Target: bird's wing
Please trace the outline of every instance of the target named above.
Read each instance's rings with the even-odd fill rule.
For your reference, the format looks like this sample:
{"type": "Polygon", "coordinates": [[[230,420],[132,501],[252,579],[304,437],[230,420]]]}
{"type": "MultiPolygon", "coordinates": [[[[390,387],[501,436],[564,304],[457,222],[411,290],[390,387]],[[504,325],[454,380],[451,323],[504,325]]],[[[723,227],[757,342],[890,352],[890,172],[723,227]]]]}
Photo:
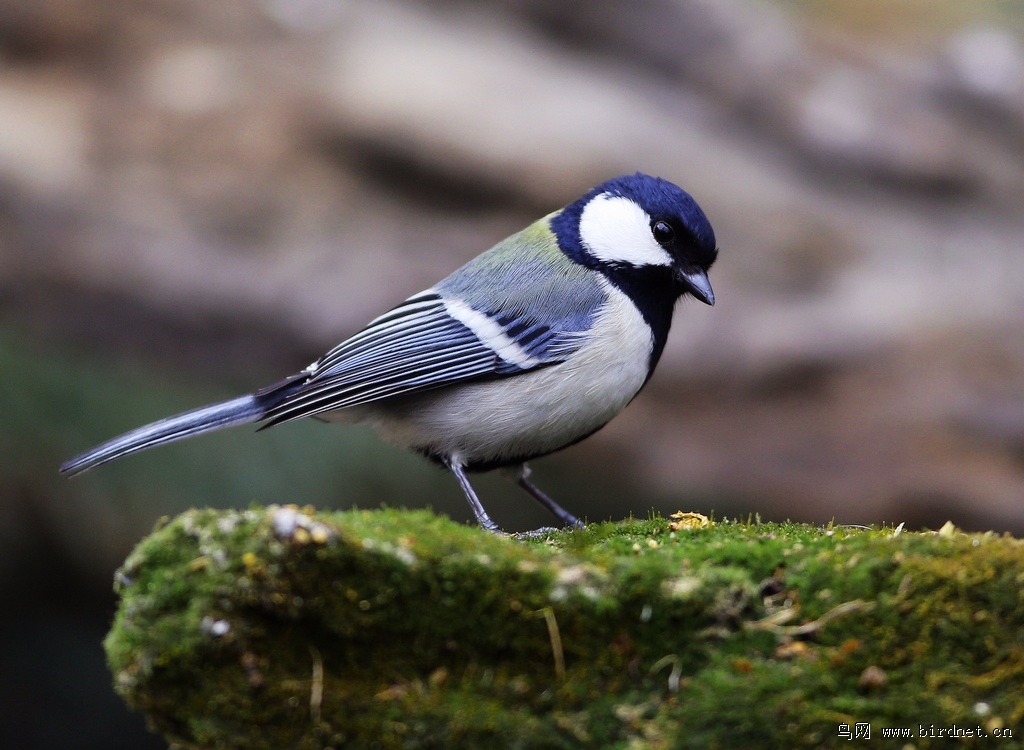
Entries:
{"type": "Polygon", "coordinates": [[[394,396],[432,389],[467,381],[503,377],[562,362],[578,346],[579,332],[540,323],[500,311],[476,311],[460,300],[447,299],[433,289],[405,301],[326,354],[308,370],[305,383],[265,413],[266,426],[394,396]]]}
{"type": "Polygon", "coordinates": [[[399,395],[429,390],[467,381],[505,377],[561,362],[580,347],[583,336],[607,299],[607,290],[596,275],[563,255],[545,218],[487,251],[433,287],[405,301],[326,354],[308,370],[306,382],[266,411],[265,426],[399,395]]]}

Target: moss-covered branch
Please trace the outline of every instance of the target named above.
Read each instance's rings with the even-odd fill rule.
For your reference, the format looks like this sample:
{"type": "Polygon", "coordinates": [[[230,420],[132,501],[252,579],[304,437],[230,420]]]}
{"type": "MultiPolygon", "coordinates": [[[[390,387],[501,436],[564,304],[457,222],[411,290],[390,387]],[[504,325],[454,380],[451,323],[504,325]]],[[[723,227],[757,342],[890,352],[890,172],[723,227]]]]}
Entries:
{"type": "MultiPolygon", "coordinates": [[[[241,512],[191,511],[162,526],[139,545],[118,575],[121,608],[106,645],[119,692],[171,741],[187,748],[337,748],[822,747],[839,744],[839,725],[870,722],[876,738],[884,727],[958,727],[1024,737],[1024,545],[998,535],[923,534],[724,522],[692,530],[670,520],[605,524],[524,541],[492,536],[424,512],[396,511],[325,513],[277,507],[241,512]]],[[[914,736],[915,747],[940,746],[946,739],[914,736]]]]}

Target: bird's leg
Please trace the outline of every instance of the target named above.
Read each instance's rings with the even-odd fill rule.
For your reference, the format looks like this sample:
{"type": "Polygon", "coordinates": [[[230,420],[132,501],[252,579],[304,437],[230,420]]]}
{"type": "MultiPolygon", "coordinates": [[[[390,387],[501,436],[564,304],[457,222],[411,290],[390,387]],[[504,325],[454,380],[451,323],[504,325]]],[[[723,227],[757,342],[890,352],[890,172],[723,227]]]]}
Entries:
{"type": "Polygon", "coordinates": [[[484,529],[495,534],[503,534],[502,530],[489,516],[483,507],[468,479],[463,466],[451,457],[444,460],[447,467],[457,479],[463,491],[479,525],[484,529]]]}
{"type": "Polygon", "coordinates": [[[531,471],[527,465],[524,463],[516,467],[509,467],[508,474],[516,484],[527,492],[561,522],[565,526],[576,528],[584,528],[584,524],[578,519],[555,502],[529,480],[531,471]]]}

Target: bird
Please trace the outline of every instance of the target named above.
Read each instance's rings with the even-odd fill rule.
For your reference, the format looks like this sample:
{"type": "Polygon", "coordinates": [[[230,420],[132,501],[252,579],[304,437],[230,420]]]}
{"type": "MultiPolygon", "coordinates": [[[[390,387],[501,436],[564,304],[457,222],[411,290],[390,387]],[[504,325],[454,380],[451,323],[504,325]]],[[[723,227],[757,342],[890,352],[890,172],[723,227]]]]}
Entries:
{"type": "Polygon", "coordinates": [[[490,248],[431,287],[406,299],[296,374],[248,394],[165,418],[104,442],[61,465],[61,474],[74,475],[142,450],[230,426],[257,422],[260,430],[308,416],[324,421],[371,426],[385,442],[413,451],[446,468],[457,480],[480,528],[504,534],[482,506],[467,473],[500,469],[566,527],[582,528],[584,524],[533,484],[527,462],[576,444],[598,431],[634,399],[651,377],[665,347],[677,301],[686,296],[714,306],[715,296],[707,274],[719,253],[710,220],[690,194],[668,180],[639,172],[610,179],[490,248]]]}

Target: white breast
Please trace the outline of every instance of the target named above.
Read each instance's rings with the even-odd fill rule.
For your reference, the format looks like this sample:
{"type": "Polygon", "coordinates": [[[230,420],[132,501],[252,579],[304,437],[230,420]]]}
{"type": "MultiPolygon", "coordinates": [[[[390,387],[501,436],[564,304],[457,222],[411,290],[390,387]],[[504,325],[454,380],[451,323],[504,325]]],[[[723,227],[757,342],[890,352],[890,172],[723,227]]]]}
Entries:
{"type": "Polygon", "coordinates": [[[558,450],[598,429],[624,408],[642,387],[648,375],[649,359],[653,344],[650,329],[633,303],[623,292],[608,284],[608,301],[597,315],[587,343],[566,362],[502,380],[449,387],[406,398],[361,406],[332,415],[341,420],[370,424],[385,440],[399,446],[454,458],[465,464],[511,461],[558,450]]]}

